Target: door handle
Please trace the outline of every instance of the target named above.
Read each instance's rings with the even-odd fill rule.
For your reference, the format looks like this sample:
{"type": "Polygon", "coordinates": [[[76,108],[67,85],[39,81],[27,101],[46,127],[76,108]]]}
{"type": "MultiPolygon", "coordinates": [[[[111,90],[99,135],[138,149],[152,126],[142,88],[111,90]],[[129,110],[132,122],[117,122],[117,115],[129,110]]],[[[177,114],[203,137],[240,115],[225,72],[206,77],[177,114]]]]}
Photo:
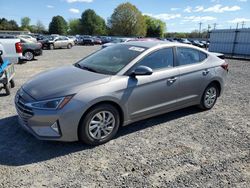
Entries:
{"type": "Polygon", "coordinates": [[[167,79],[167,83],[169,84],[173,84],[177,79],[177,77],[175,77],[167,79]]]}
{"type": "Polygon", "coordinates": [[[205,77],[210,71],[209,69],[205,69],[202,73],[205,77]]]}

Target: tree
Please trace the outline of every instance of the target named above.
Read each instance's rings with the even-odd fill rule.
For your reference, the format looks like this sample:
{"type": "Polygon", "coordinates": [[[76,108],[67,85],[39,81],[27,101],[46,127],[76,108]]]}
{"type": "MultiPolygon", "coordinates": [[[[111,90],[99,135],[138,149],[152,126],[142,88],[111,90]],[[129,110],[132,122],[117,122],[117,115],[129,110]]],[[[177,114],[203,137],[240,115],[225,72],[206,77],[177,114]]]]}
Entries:
{"type": "Polygon", "coordinates": [[[67,23],[63,17],[58,15],[59,16],[54,16],[52,19],[52,20],[49,25],[49,32],[50,34],[54,34],[65,35],[67,33],[67,29],[68,29],[67,23]]]}
{"type": "Polygon", "coordinates": [[[166,23],[158,19],[153,18],[149,16],[144,16],[144,17],[146,21],[147,30],[146,35],[148,37],[163,37],[164,35],[164,33],[166,29],[166,23]]]}
{"type": "Polygon", "coordinates": [[[44,33],[46,31],[45,27],[41,21],[39,19],[36,24],[36,27],[37,31],[35,32],[40,33],[44,33]]]}
{"type": "Polygon", "coordinates": [[[7,19],[3,18],[1,18],[0,21],[0,30],[18,30],[19,28],[18,24],[13,20],[8,21],[7,19]]]}
{"type": "Polygon", "coordinates": [[[102,35],[106,34],[106,27],[105,20],[96,14],[94,10],[89,9],[85,11],[84,11],[81,16],[80,22],[81,26],[80,30],[81,34],[94,35],[102,35]]]}
{"type": "Polygon", "coordinates": [[[142,14],[135,6],[130,3],[123,3],[118,6],[114,11],[109,21],[109,25],[111,33],[111,34],[115,35],[126,36],[145,36],[146,34],[146,25],[145,20],[142,14]]]}
{"type": "Polygon", "coordinates": [[[80,19],[71,19],[71,21],[70,19],[68,23],[69,27],[69,34],[73,35],[80,34],[80,28],[81,30],[80,25],[80,19]]]}
{"type": "Polygon", "coordinates": [[[26,29],[27,30],[31,29],[28,27],[30,27],[30,23],[31,19],[28,17],[24,17],[22,18],[21,19],[21,27],[24,31],[26,29]]]}

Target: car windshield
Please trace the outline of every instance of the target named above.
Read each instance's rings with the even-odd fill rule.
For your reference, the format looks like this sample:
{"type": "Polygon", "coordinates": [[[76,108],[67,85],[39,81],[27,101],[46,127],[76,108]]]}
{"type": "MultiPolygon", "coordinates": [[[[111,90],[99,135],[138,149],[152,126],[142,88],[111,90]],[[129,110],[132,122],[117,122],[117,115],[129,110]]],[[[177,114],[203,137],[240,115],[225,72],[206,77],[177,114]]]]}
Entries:
{"type": "Polygon", "coordinates": [[[143,52],[147,49],[146,48],[137,46],[127,45],[117,44],[119,45],[110,46],[112,47],[102,49],[80,61],[76,64],[77,67],[91,71],[103,74],[114,75],[116,74],[129,63],[143,52]]]}

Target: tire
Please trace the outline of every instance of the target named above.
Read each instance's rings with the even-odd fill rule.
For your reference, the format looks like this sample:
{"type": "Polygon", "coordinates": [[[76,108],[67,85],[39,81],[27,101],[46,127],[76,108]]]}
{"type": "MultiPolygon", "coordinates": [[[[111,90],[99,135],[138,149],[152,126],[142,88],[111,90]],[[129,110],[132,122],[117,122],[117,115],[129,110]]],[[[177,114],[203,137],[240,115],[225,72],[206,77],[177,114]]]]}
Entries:
{"type": "Polygon", "coordinates": [[[6,84],[4,84],[4,88],[6,93],[6,95],[10,95],[10,84],[8,83],[6,84]]]}
{"type": "Polygon", "coordinates": [[[89,111],[81,122],[79,126],[78,137],[79,135],[79,140],[85,143],[85,144],[94,145],[99,145],[107,142],[113,138],[116,134],[118,130],[120,123],[120,118],[118,110],[113,106],[108,104],[102,104],[95,107],[89,111]],[[110,122],[105,124],[104,120],[110,122]],[[104,119],[102,118],[105,117],[104,119]],[[105,134],[106,131],[106,136],[105,134]]]}
{"type": "Polygon", "coordinates": [[[50,44],[49,47],[50,50],[54,50],[54,45],[52,44],[50,44]]]}
{"type": "Polygon", "coordinates": [[[25,53],[23,54],[26,60],[30,61],[34,59],[34,53],[31,51],[25,51],[27,52],[23,52],[25,53]]]}
{"type": "Polygon", "coordinates": [[[199,107],[200,108],[204,110],[208,110],[212,109],[216,102],[219,95],[219,90],[216,84],[210,84],[205,90],[201,99],[201,101],[199,107]]]}
{"type": "Polygon", "coordinates": [[[15,87],[15,82],[13,78],[11,81],[10,79],[10,87],[13,88],[15,87]]]}
{"type": "Polygon", "coordinates": [[[73,48],[72,47],[72,44],[68,44],[67,47],[69,49],[73,48]]]}

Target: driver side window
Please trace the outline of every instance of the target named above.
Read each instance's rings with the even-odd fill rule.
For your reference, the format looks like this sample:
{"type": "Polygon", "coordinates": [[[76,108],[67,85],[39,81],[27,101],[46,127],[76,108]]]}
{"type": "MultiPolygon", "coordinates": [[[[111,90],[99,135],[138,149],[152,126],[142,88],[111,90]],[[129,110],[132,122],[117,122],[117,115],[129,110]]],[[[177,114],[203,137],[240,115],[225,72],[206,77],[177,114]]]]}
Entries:
{"type": "Polygon", "coordinates": [[[137,63],[136,67],[139,66],[146,66],[152,69],[153,70],[157,70],[172,67],[174,66],[174,60],[173,49],[171,48],[165,48],[156,51],[150,54],[143,59],[138,63],[137,63]]]}

